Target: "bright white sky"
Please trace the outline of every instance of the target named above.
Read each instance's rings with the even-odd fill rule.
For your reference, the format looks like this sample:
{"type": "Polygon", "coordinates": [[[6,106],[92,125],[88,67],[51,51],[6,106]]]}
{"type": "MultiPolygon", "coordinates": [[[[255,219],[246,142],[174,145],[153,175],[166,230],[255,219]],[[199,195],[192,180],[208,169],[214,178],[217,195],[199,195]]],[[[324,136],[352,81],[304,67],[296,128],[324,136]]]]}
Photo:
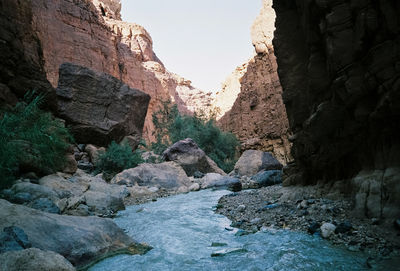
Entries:
{"type": "Polygon", "coordinates": [[[122,0],[122,17],[124,21],[136,23],[145,27],[152,37],[154,45],[153,49],[169,71],[176,73],[192,81],[194,86],[207,91],[215,91],[219,90],[223,81],[235,68],[248,60],[254,54],[250,34],[250,28],[262,6],[261,0],[122,0]]]}

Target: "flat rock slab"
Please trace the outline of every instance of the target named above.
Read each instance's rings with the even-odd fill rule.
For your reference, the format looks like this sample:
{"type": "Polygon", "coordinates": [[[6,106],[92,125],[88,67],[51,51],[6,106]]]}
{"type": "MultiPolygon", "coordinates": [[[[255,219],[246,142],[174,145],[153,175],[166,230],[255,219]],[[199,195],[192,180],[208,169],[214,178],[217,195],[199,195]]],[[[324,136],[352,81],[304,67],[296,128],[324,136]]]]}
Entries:
{"type": "Polygon", "coordinates": [[[34,209],[19,205],[15,205],[4,200],[0,200],[0,229],[13,226],[20,228],[24,231],[33,247],[43,250],[49,250],[60,254],[70,261],[73,265],[79,269],[89,265],[99,260],[112,255],[120,253],[141,254],[149,251],[149,246],[137,243],[131,238],[111,220],[97,217],[86,217],[66,216],[42,212],[34,209]]]}

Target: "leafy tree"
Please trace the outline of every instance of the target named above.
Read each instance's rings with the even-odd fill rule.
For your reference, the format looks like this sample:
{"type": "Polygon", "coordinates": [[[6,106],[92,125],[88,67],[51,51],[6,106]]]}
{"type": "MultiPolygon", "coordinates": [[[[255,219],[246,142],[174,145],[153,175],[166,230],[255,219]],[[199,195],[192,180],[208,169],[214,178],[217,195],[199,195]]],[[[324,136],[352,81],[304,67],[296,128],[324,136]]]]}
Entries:
{"type": "Polygon", "coordinates": [[[223,132],[216,124],[215,117],[217,112],[213,111],[209,112],[200,112],[196,113],[192,116],[188,115],[181,115],[178,111],[176,105],[171,105],[171,101],[163,102],[162,108],[153,114],[153,122],[155,126],[155,133],[157,141],[152,144],[153,151],[160,154],[170,145],[174,142],[187,138],[192,138],[209,157],[215,161],[220,168],[227,172],[232,170],[238,157],[238,152],[239,142],[234,134],[227,132],[223,132]]]}
{"type": "Polygon", "coordinates": [[[113,141],[108,147],[106,152],[101,153],[95,163],[95,174],[98,173],[103,172],[104,176],[106,180],[110,180],[117,174],[123,171],[123,170],[135,167],[139,164],[144,162],[142,158],[139,149],[133,152],[130,146],[126,144],[118,144],[113,141]]]}
{"type": "Polygon", "coordinates": [[[63,168],[65,161],[65,155],[66,151],[73,139],[62,121],[54,118],[51,114],[40,109],[40,105],[44,102],[44,95],[35,96],[35,92],[29,92],[25,97],[24,101],[19,103],[10,111],[4,112],[0,120],[0,187],[7,187],[17,176],[20,171],[27,170],[35,171],[40,174],[48,174],[54,172],[63,168]]]}

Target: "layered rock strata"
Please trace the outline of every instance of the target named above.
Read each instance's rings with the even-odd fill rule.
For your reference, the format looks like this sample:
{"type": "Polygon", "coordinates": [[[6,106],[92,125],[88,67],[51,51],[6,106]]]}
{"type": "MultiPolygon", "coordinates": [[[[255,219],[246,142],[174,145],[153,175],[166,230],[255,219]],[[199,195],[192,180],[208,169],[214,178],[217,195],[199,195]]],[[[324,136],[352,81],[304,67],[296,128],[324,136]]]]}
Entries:
{"type": "Polygon", "coordinates": [[[272,35],[274,28],[274,21],[275,17],[274,12],[271,6],[271,1],[265,1],[261,12],[254,23],[251,30],[253,44],[257,54],[249,62],[239,66],[225,82],[222,89],[217,95],[214,105],[220,112],[218,124],[225,130],[234,132],[241,141],[243,150],[257,149],[273,153],[281,163],[285,164],[291,160],[289,137],[289,126],[284,105],[282,99],[282,90],[277,72],[277,66],[272,45],[272,35]]]}

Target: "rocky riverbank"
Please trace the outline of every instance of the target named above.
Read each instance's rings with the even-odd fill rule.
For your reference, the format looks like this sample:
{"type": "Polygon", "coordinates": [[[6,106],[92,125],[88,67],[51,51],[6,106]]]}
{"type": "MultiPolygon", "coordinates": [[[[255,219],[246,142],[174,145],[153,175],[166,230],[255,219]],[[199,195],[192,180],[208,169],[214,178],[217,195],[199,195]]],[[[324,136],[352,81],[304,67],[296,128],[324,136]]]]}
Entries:
{"type": "Polygon", "coordinates": [[[393,224],[394,220],[380,220],[376,218],[358,218],[353,209],[352,199],[336,192],[330,192],[327,186],[283,187],[279,184],[254,190],[249,190],[238,192],[222,197],[216,207],[216,212],[226,216],[232,221],[231,226],[241,229],[238,234],[246,234],[255,232],[259,230],[269,230],[282,229],[306,232],[313,234],[320,235],[336,245],[346,246],[349,251],[364,251],[371,255],[370,266],[376,261],[383,258],[400,256],[400,232],[393,224]]]}

